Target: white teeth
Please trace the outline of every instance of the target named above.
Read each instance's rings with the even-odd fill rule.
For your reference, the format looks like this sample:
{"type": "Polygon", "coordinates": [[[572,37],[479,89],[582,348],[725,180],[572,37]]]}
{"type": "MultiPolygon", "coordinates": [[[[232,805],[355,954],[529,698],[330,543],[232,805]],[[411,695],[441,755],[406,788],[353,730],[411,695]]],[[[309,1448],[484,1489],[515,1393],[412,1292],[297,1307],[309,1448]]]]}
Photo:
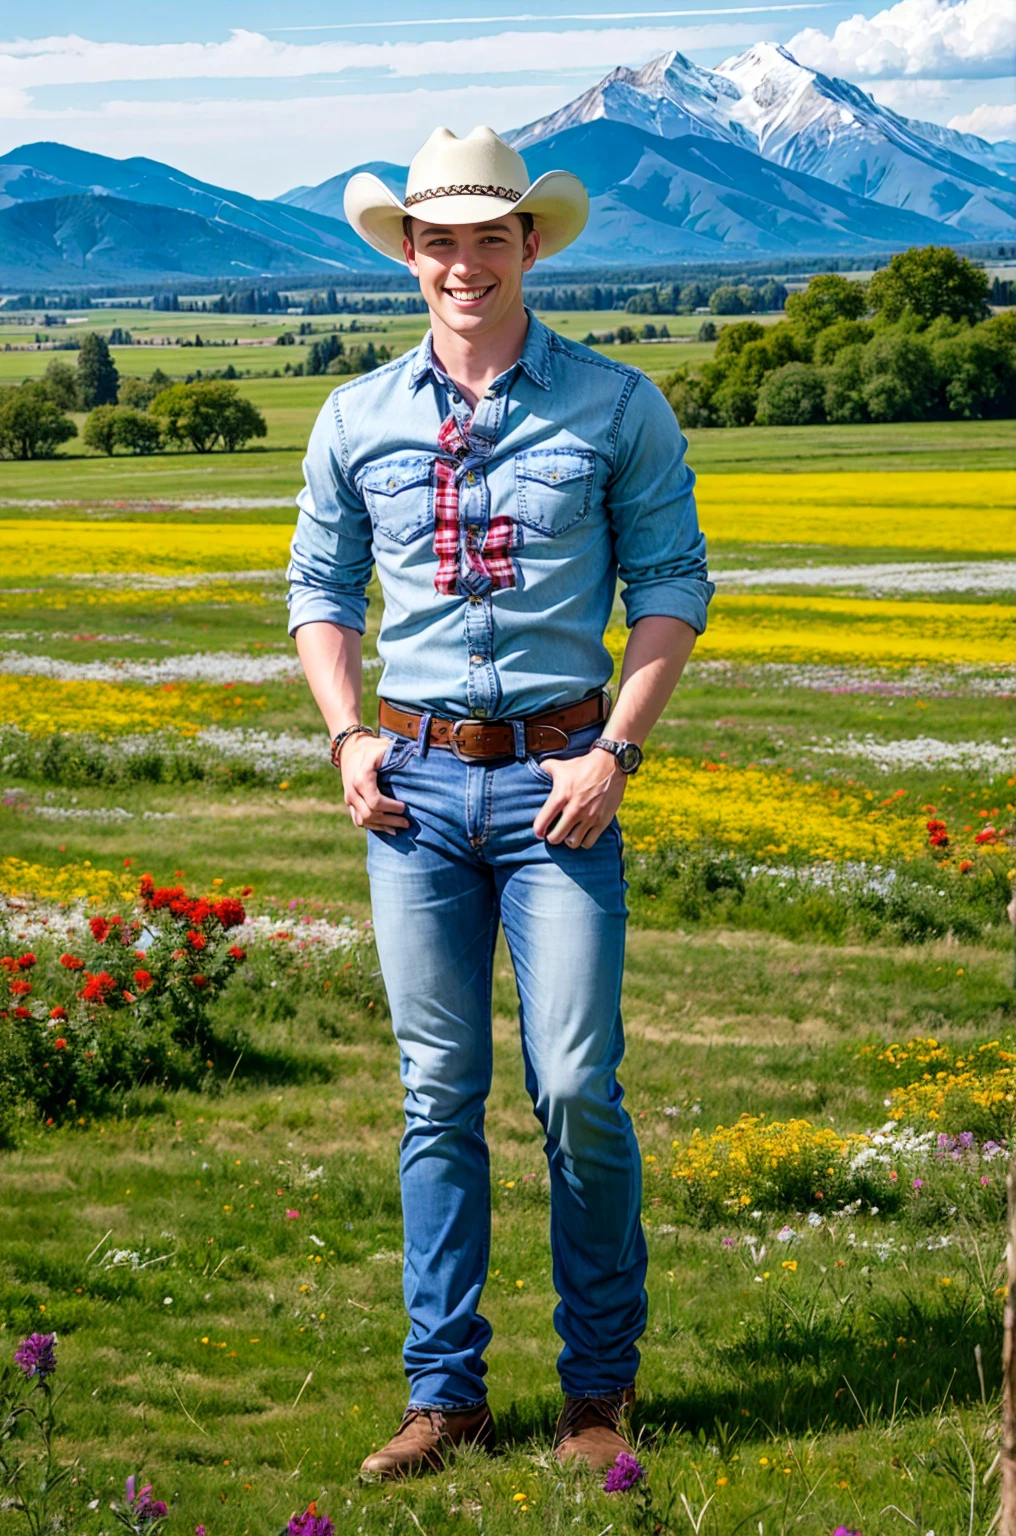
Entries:
{"type": "Polygon", "coordinates": [[[487,287],[483,288],[466,290],[448,290],[453,298],[460,301],[472,301],[480,298],[488,291],[487,287]]]}

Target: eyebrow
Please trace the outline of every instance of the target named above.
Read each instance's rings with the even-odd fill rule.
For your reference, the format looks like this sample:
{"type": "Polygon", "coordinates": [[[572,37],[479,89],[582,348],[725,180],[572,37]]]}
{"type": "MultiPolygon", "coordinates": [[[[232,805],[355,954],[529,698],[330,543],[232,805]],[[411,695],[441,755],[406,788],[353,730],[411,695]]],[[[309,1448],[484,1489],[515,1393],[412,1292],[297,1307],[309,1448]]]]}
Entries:
{"type": "MultiPolygon", "coordinates": [[[[433,234],[452,234],[452,226],[426,226],[419,232],[421,237],[433,234]]],[[[510,228],[506,222],[490,222],[476,225],[476,229],[482,231],[505,231],[510,228]]]]}

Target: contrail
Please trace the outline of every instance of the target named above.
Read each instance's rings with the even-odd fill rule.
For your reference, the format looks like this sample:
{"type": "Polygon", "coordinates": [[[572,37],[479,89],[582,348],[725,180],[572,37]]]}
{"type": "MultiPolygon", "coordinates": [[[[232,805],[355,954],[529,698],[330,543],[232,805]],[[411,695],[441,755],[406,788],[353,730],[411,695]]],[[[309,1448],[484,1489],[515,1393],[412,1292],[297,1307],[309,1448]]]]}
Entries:
{"type": "Polygon", "coordinates": [[[539,22],[573,20],[606,21],[610,20],[665,19],[699,16],[731,16],[778,12],[791,12],[831,8],[834,0],[818,0],[818,3],[798,3],[717,8],[707,7],[694,9],[582,13],[556,13],[544,15],[525,13],[490,16],[404,19],[265,28],[263,32],[306,32],[330,30],[353,30],[416,27],[432,27],[509,22],[539,22]]]}

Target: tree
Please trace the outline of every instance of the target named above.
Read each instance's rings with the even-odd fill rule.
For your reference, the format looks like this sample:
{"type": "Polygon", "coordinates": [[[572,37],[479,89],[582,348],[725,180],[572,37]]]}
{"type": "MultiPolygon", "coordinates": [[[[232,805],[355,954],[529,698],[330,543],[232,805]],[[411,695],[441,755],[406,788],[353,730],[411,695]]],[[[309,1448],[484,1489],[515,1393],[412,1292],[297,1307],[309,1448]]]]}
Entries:
{"type": "Polygon", "coordinates": [[[838,274],[822,274],[812,278],[806,290],[790,294],[785,301],[786,316],[810,338],[839,320],[860,320],[869,304],[863,286],[838,274]]]}
{"type": "Polygon", "coordinates": [[[864,321],[840,319],[818,333],[814,340],[813,353],[814,361],[820,365],[830,364],[845,347],[865,344],[872,339],[873,332],[872,327],[864,321]]]}
{"type": "Polygon", "coordinates": [[[928,247],[911,249],[893,256],[888,267],[875,273],[869,284],[870,304],[885,323],[894,324],[908,311],[924,326],[943,314],[955,321],[965,319],[974,324],[987,318],[990,287],[986,273],[949,247],[928,247]]]}
{"type": "Polygon", "coordinates": [[[937,389],[931,351],[921,338],[899,331],[886,331],[862,349],[861,366],[863,381],[863,399],[867,413],[873,421],[920,420],[932,414],[937,389]]]}
{"type": "Polygon", "coordinates": [[[717,361],[729,355],[738,354],[748,343],[762,340],[766,333],[766,328],[758,322],[748,321],[722,327],[714,355],[717,361]]]}
{"type": "Polygon", "coordinates": [[[712,342],[716,340],[718,332],[714,321],[710,320],[703,320],[699,328],[697,338],[699,342],[712,342]]]}
{"type": "Polygon", "coordinates": [[[108,344],[104,337],[94,332],[88,332],[83,339],[78,356],[78,391],[81,409],[90,411],[97,406],[115,404],[117,399],[119,375],[110,353],[108,344]]]}
{"type": "Polygon", "coordinates": [[[0,392],[0,455],[24,460],[50,457],[59,444],[77,436],[77,427],[55,404],[41,381],[34,381],[0,392]]]}
{"type": "Polygon", "coordinates": [[[863,379],[861,363],[865,345],[858,343],[845,347],[836,354],[835,361],[824,369],[825,379],[825,406],[826,418],[830,423],[853,424],[865,420],[866,414],[863,392],[863,379]]]}
{"type": "Polygon", "coordinates": [[[95,407],[88,416],[84,426],[83,439],[86,446],[94,450],[111,456],[114,452],[115,444],[115,427],[117,408],[112,405],[106,404],[95,407]]]}
{"type": "Polygon", "coordinates": [[[974,328],[964,326],[953,335],[932,343],[932,355],[942,398],[950,416],[972,419],[981,419],[1011,415],[1016,397],[1016,346],[1009,342],[994,320],[974,328]]]}
{"type": "Polygon", "coordinates": [[[709,308],[713,314],[726,314],[738,315],[746,312],[746,308],[742,289],[728,284],[717,287],[712,293],[709,299],[709,308]]]}
{"type": "Polygon", "coordinates": [[[118,404],[142,411],[147,411],[155,397],[172,382],[157,369],[155,373],[148,379],[137,377],[125,377],[120,380],[118,391],[118,404]]]}
{"type": "Polygon", "coordinates": [[[268,429],[261,412],[249,401],[239,395],[235,384],[218,381],[196,381],[189,384],[176,384],[161,392],[152,403],[151,414],[163,423],[166,436],[172,442],[189,442],[196,452],[210,452],[220,438],[226,451],[233,451],[252,437],[264,437],[268,429]]]}
{"type": "Polygon", "coordinates": [[[157,452],[161,445],[161,428],[158,420],[146,411],[121,406],[116,408],[114,424],[114,440],[116,445],[133,454],[146,455],[157,452]]]}
{"type": "Polygon", "coordinates": [[[768,374],[759,389],[756,420],[760,425],[779,426],[803,426],[821,421],[825,413],[825,380],[820,370],[811,364],[791,362],[768,374]]]}
{"type": "Polygon", "coordinates": [[[42,382],[52,402],[62,411],[73,411],[79,409],[79,403],[77,374],[71,365],[57,358],[52,358],[47,365],[42,382]]]}

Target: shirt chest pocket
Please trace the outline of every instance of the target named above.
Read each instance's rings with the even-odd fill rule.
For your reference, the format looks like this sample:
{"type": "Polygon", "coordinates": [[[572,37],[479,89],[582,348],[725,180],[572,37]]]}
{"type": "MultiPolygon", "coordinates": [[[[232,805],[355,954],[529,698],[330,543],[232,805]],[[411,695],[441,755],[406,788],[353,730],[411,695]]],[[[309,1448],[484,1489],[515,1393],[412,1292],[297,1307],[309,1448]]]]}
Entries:
{"type": "Polygon", "coordinates": [[[360,489],[376,531],[398,544],[408,544],[431,529],[434,521],[433,456],[421,454],[402,454],[373,462],[363,472],[360,479],[360,489]]]}
{"type": "Polygon", "coordinates": [[[589,512],[595,475],[595,454],[590,450],[563,448],[525,450],[515,456],[515,484],[518,521],[526,527],[548,537],[557,537],[584,519],[589,512]]]}

